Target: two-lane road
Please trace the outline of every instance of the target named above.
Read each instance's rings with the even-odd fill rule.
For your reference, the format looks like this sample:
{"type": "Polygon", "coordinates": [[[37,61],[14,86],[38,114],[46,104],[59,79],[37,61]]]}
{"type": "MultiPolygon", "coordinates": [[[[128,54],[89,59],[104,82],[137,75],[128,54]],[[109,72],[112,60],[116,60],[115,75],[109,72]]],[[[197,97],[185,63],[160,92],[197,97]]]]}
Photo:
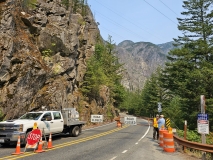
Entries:
{"type": "MultiPolygon", "coordinates": [[[[104,126],[89,129],[83,131],[79,137],[75,137],[61,136],[53,137],[53,147],[55,148],[50,149],[45,152],[41,153],[33,153],[32,151],[24,153],[25,154],[15,156],[10,154],[15,151],[15,146],[7,148],[0,147],[0,160],[4,160],[8,159],[13,160],[17,159],[30,160],[36,160],[40,159],[51,160],[59,160],[57,159],[64,160],[113,160],[124,159],[124,157],[128,159],[128,156],[131,156],[130,151],[139,145],[142,141],[145,136],[150,128],[147,121],[141,119],[137,119],[137,125],[133,126],[129,126],[125,125],[121,128],[117,128],[115,122],[104,126]]],[[[24,147],[20,149],[24,152],[24,147]]]]}

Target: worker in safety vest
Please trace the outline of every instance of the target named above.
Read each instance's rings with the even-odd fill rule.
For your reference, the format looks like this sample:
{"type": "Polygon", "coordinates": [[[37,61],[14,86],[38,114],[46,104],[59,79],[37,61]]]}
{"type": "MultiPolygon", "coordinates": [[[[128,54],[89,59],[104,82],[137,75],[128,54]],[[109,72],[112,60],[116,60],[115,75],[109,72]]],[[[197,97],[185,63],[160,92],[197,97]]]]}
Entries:
{"type": "Polygon", "coordinates": [[[156,137],[158,141],[159,138],[159,134],[158,123],[159,116],[157,113],[156,118],[153,119],[153,138],[155,141],[156,137]],[[157,138],[156,136],[157,134],[157,138]]]}

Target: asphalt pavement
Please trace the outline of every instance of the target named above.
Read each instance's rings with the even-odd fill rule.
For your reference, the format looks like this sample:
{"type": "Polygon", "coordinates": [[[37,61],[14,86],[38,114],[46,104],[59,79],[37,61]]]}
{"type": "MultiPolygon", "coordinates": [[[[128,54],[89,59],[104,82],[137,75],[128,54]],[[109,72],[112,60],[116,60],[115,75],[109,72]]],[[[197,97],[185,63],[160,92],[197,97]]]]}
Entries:
{"type": "Polygon", "coordinates": [[[138,148],[142,148],[138,150],[138,149],[134,151],[135,153],[133,154],[134,156],[130,158],[140,160],[144,159],[149,160],[199,160],[199,158],[189,155],[186,154],[181,152],[176,149],[175,152],[165,152],[162,147],[159,146],[159,142],[157,140],[153,140],[152,136],[153,132],[153,128],[151,126],[150,129],[148,133],[144,139],[143,138],[143,142],[138,144],[139,145],[138,148]]]}

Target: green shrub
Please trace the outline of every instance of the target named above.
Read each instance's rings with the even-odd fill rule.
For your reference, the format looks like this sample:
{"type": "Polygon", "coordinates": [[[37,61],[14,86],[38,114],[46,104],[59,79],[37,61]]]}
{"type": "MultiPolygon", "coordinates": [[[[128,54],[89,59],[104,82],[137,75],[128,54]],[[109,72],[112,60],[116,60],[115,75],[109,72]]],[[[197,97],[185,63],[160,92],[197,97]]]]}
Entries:
{"type": "MultiPolygon", "coordinates": [[[[201,143],[201,135],[196,131],[191,130],[187,130],[187,134],[186,139],[189,141],[201,143]]],[[[184,136],[184,131],[182,130],[177,130],[177,133],[179,137],[183,138],[184,136]]]]}
{"type": "Polygon", "coordinates": [[[36,8],[35,4],[37,3],[37,0],[22,0],[22,7],[25,9],[35,9],[36,8]]]}
{"type": "Polygon", "coordinates": [[[62,0],[61,2],[66,8],[67,9],[68,9],[70,4],[69,1],[70,0],[62,0]]]}

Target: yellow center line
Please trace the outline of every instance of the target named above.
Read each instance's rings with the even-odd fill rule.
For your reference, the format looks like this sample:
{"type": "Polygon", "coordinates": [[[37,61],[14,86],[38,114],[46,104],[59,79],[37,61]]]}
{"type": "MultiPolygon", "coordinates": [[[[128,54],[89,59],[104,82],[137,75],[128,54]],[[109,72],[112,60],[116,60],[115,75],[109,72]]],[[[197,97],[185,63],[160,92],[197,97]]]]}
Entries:
{"type": "MultiPolygon", "coordinates": [[[[74,144],[76,144],[87,141],[97,138],[113,133],[128,127],[130,125],[125,125],[121,128],[118,128],[105,132],[95,135],[83,138],[69,142],[67,142],[53,146],[53,148],[46,150],[44,151],[46,152],[61,148],[73,145],[74,144]]],[[[29,152],[25,152],[24,154],[16,155],[7,156],[0,158],[0,160],[14,160],[29,156],[32,156],[39,153],[29,152]]]]}

